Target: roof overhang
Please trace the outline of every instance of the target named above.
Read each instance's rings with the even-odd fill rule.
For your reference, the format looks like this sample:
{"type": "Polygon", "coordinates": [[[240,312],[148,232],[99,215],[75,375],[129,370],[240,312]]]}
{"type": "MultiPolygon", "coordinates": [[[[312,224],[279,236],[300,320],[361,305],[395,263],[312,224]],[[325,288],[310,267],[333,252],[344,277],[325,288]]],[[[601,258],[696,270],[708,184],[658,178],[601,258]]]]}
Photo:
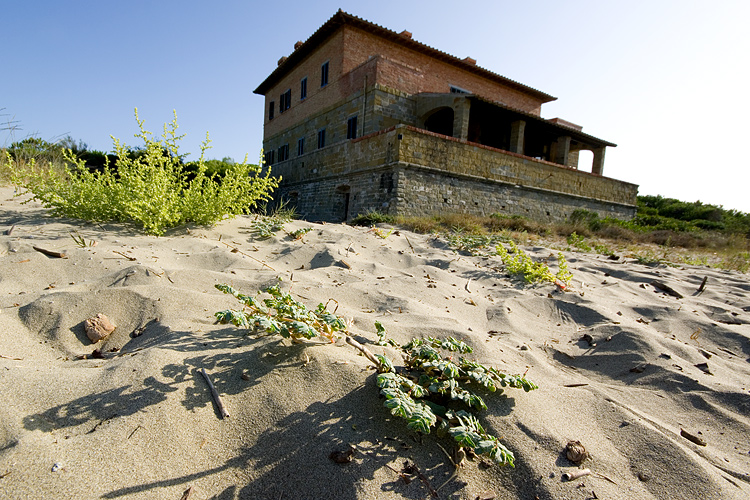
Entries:
{"type": "MultiPolygon", "coordinates": [[[[541,117],[480,96],[475,94],[469,94],[462,97],[472,100],[478,101],[498,108],[515,115],[520,119],[540,125],[547,128],[556,130],[562,136],[570,136],[572,140],[592,146],[597,147],[616,147],[617,144],[601,139],[585,133],[575,128],[566,126],[541,117]]],[[[455,97],[455,93],[450,95],[455,97]]]]}
{"type": "Polygon", "coordinates": [[[264,95],[292,69],[339,29],[346,25],[360,29],[426,55],[450,64],[463,70],[504,85],[532,96],[540,100],[544,103],[553,101],[557,98],[538,90],[520,83],[478,66],[469,58],[461,59],[414,40],[408,35],[401,34],[339,10],[309,38],[282,62],[276,68],[254,91],[255,94],[264,95]]]}

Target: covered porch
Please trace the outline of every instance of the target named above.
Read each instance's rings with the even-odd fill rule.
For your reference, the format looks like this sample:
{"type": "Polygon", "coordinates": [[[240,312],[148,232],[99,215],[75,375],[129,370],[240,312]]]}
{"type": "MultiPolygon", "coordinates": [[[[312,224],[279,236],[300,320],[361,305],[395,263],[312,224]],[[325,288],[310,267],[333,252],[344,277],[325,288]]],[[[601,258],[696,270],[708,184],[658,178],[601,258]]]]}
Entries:
{"type": "Polygon", "coordinates": [[[606,147],[616,147],[613,143],[582,133],[582,127],[558,118],[546,119],[488,100],[476,95],[448,93],[444,94],[424,93],[416,95],[417,127],[440,134],[576,169],[580,151],[587,150],[593,153],[591,174],[603,176],[606,147]]]}

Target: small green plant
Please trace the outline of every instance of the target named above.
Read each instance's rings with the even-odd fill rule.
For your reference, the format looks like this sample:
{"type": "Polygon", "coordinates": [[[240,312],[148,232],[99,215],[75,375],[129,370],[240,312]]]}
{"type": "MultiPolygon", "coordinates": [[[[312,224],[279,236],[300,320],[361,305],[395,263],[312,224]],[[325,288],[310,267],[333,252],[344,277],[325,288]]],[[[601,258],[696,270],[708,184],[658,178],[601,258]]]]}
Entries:
{"type": "Polygon", "coordinates": [[[509,241],[510,251],[501,244],[496,247],[497,255],[499,255],[507,269],[510,273],[520,276],[528,283],[533,283],[547,281],[553,283],[560,283],[567,286],[572,278],[572,273],[568,270],[567,263],[562,253],[558,253],[558,257],[559,269],[557,274],[553,274],[549,267],[545,263],[539,262],[535,262],[521,249],[513,241],[509,241]]]}
{"type": "Polygon", "coordinates": [[[304,235],[313,230],[313,228],[311,227],[305,227],[289,232],[288,234],[295,240],[301,240],[304,236],[304,235]]]}
{"type": "Polygon", "coordinates": [[[258,239],[266,239],[271,238],[274,234],[283,229],[285,224],[291,221],[291,219],[283,215],[275,214],[271,216],[259,216],[252,224],[253,232],[258,239]]]}
{"type": "Polygon", "coordinates": [[[96,241],[92,239],[88,241],[76,230],[70,233],[70,234],[77,246],[82,247],[80,248],[92,247],[96,245],[96,241]]]}
{"type": "Polygon", "coordinates": [[[500,464],[514,466],[515,456],[497,438],[486,431],[472,412],[488,408],[475,388],[485,392],[502,392],[505,387],[522,389],[527,392],[539,387],[524,376],[506,374],[459,355],[472,353],[472,348],[464,342],[451,337],[443,340],[431,337],[415,339],[404,345],[387,338],[387,332],[380,322],[375,323],[379,345],[399,349],[405,358],[405,366],[397,368],[387,356],[373,353],[350,337],[345,322],[320,303],[315,310],[311,310],[275,285],[264,290],[271,297],[261,299],[242,294],[226,284],[216,284],[217,289],[233,296],[243,304],[243,310],[226,310],[215,313],[218,321],[253,330],[258,330],[298,341],[310,340],[319,336],[331,342],[341,333],[347,337],[347,343],[360,350],[373,364],[378,372],[376,385],[386,399],[384,404],[394,415],[406,419],[408,429],[427,434],[436,427],[439,435],[450,435],[459,447],[467,448],[500,464]],[[460,356],[454,361],[454,352],[460,356]]]}
{"type": "Polygon", "coordinates": [[[381,229],[374,226],[371,230],[374,234],[382,239],[386,239],[392,234],[393,230],[394,229],[390,229],[386,232],[381,229]]]}
{"type": "Polygon", "coordinates": [[[614,251],[613,251],[607,246],[603,244],[596,244],[594,247],[594,251],[599,254],[602,255],[606,255],[608,256],[615,255],[614,251]]]}
{"type": "MultiPolygon", "coordinates": [[[[135,114],[140,132],[135,136],[144,140],[145,145],[138,155],[131,154],[132,150],[113,137],[115,153],[117,157],[115,168],[111,168],[108,160],[101,171],[91,170],[69,149],[63,151],[65,167],[62,172],[51,167],[36,168],[33,158],[27,165],[14,164],[13,182],[22,186],[55,215],[72,217],[90,221],[107,221],[130,222],[138,226],[147,234],[162,235],[166,229],[190,222],[202,225],[214,224],[224,218],[246,213],[259,202],[270,198],[270,194],[278,185],[278,179],[270,177],[270,170],[261,176],[261,166],[248,164],[247,160],[231,165],[219,182],[208,176],[204,156],[210,142],[208,135],[201,146],[201,154],[194,172],[183,167],[178,142],[183,136],[178,135],[176,117],[169,125],[165,124],[161,139],[155,140],[152,133],[144,129],[144,121],[139,119],[136,108],[135,114]]],[[[10,162],[9,152],[5,161],[10,162]]]]}
{"type": "Polygon", "coordinates": [[[215,287],[225,293],[233,295],[245,307],[241,310],[226,310],[215,313],[217,320],[222,323],[231,323],[239,327],[261,330],[269,334],[278,334],[285,338],[290,338],[296,341],[303,339],[312,339],[318,336],[323,337],[332,342],[336,340],[336,332],[346,330],[346,325],[343,320],[327,310],[325,304],[319,304],[315,310],[310,310],[303,304],[295,300],[290,294],[283,292],[278,284],[263,290],[271,297],[262,299],[242,294],[226,284],[220,284],[215,287]]]}
{"type": "Polygon", "coordinates": [[[446,236],[446,238],[449,244],[455,249],[459,251],[464,251],[476,255],[485,253],[486,249],[494,247],[502,241],[507,241],[509,238],[495,234],[477,234],[452,233],[446,236]]]}
{"type": "Polygon", "coordinates": [[[575,231],[567,237],[567,243],[579,251],[586,252],[590,252],[593,248],[587,243],[582,235],[578,235],[575,231]]]}
{"type": "MultiPolygon", "coordinates": [[[[408,344],[397,346],[404,355],[405,367],[399,371],[386,356],[378,356],[380,363],[377,384],[386,400],[384,404],[394,415],[406,419],[408,428],[426,434],[435,426],[439,435],[449,434],[456,442],[459,447],[467,448],[492,460],[499,465],[514,465],[515,456],[496,437],[487,433],[471,410],[482,410],[487,408],[483,399],[472,387],[477,387],[489,392],[502,392],[504,387],[519,388],[527,392],[539,387],[523,376],[508,375],[461,356],[456,361],[451,353],[467,354],[472,352],[472,348],[465,343],[450,337],[444,340],[428,337],[412,339],[408,344]]],[[[379,332],[380,343],[385,342],[385,335],[379,332]]]]}

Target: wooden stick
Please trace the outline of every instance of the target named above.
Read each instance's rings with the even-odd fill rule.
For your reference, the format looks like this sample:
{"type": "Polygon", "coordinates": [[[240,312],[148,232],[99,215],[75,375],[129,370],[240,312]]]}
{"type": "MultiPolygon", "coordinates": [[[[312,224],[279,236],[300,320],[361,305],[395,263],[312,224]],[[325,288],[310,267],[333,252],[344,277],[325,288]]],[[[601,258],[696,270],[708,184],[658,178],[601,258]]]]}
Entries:
{"type": "Polygon", "coordinates": [[[14,225],[13,224],[10,228],[5,231],[5,234],[10,236],[14,230],[16,226],[14,225]]]}
{"type": "Polygon", "coordinates": [[[692,434],[688,432],[683,429],[681,429],[680,434],[681,436],[697,445],[702,446],[706,446],[707,444],[705,440],[704,440],[700,437],[692,434]]]}
{"type": "Polygon", "coordinates": [[[120,255],[130,261],[135,261],[138,260],[134,257],[129,256],[121,252],[114,250],[113,249],[113,253],[120,255]]]}
{"type": "Polygon", "coordinates": [[[220,398],[219,394],[205,370],[206,369],[201,368],[201,372],[203,376],[206,380],[211,392],[213,398],[216,403],[220,413],[222,419],[229,417],[229,414],[223,404],[220,398]]]}
{"type": "Polygon", "coordinates": [[[708,276],[705,276],[702,281],[697,291],[698,296],[699,295],[704,291],[708,280],[708,276]]]}
{"type": "Polygon", "coordinates": [[[31,247],[37,251],[41,253],[50,257],[61,258],[67,258],[66,254],[63,252],[58,252],[49,250],[35,246],[31,247]]]}
{"type": "Polygon", "coordinates": [[[243,252],[237,248],[225,242],[221,241],[220,242],[233,249],[233,251],[234,251],[252,259],[266,267],[267,267],[273,271],[275,271],[275,269],[271,267],[271,266],[260,260],[248,254],[243,252]]]}
{"type": "Polygon", "coordinates": [[[583,477],[591,474],[590,469],[580,469],[567,473],[562,473],[562,478],[567,481],[572,481],[581,477],[583,477]]]}
{"type": "Polygon", "coordinates": [[[668,294],[679,299],[683,298],[682,294],[681,294],[665,283],[659,280],[653,280],[650,284],[656,288],[668,294]]]}

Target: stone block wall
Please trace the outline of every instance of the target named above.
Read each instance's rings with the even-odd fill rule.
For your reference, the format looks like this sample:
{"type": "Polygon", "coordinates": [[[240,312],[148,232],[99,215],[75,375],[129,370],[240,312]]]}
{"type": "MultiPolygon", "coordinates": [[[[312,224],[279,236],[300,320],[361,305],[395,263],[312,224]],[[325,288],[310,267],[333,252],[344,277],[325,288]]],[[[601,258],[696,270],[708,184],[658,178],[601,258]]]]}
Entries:
{"type": "Polygon", "coordinates": [[[329,146],[297,160],[290,160],[272,168],[272,175],[281,175],[284,180],[275,196],[293,204],[304,218],[311,220],[344,221],[371,209],[391,214],[432,215],[439,213],[454,213],[523,215],[541,221],[565,221],[575,209],[591,210],[605,217],[630,218],[635,215],[637,186],[573,169],[451,139],[403,125],[351,141],[346,141],[329,146]]]}

